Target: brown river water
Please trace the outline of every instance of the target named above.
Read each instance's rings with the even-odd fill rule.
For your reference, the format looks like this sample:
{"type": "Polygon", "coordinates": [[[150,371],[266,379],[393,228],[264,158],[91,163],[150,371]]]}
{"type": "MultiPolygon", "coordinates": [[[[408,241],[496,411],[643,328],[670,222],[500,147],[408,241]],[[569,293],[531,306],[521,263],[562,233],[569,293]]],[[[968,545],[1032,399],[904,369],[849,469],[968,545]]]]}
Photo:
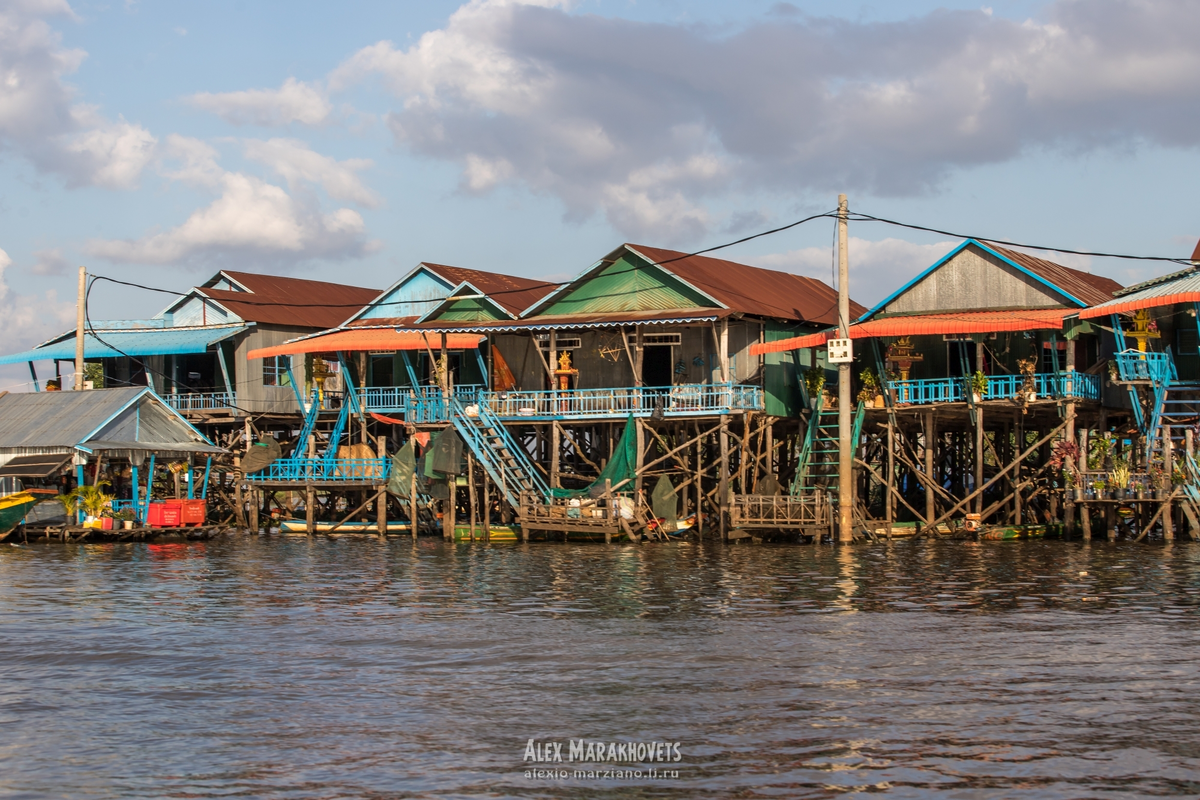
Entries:
{"type": "Polygon", "coordinates": [[[459,544],[430,540],[240,536],[194,544],[0,544],[0,796],[20,798],[765,797],[1104,798],[1200,795],[1200,546],[1059,542],[901,542],[858,546],[459,544]],[[668,743],[668,761],[631,760],[570,762],[570,743],[668,743]],[[525,761],[530,739],[544,756],[560,742],[562,762],[525,761]]]}

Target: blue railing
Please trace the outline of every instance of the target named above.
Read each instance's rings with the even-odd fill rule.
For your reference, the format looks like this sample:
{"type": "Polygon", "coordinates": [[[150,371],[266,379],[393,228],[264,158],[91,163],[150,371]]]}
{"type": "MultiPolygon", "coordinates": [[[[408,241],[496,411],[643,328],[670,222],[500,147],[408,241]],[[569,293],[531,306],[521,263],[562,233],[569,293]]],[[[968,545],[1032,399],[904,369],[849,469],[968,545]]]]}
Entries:
{"type": "MultiPolygon", "coordinates": [[[[369,411],[400,413],[407,413],[410,408],[414,408],[418,413],[434,413],[434,408],[444,412],[441,389],[435,386],[422,386],[415,388],[405,387],[368,387],[358,390],[358,396],[363,406],[369,411]],[[429,412],[423,409],[430,405],[429,412]]],[[[484,387],[480,385],[462,385],[454,387],[453,396],[463,402],[474,402],[484,387]]],[[[449,418],[444,414],[437,419],[444,420],[449,418]]]]}
{"type": "Polygon", "coordinates": [[[166,403],[177,411],[197,411],[236,407],[236,394],[229,392],[212,392],[206,393],[167,394],[161,396],[166,403]]]}
{"type": "MultiPolygon", "coordinates": [[[[962,378],[940,378],[889,382],[887,387],[894,391],[895,403],[919,404],[963,402],[967,400],[967,381],[962,378]]],[[[1055,397],[1094,400],[1100,400],[1102,383],[1100,376],[1073,371],[1057,373],[1037,373],[1033,375],[1035,393],[1040,397],[1055,397]]],[[[981,399],[985,400],[1012,399],[1024,385],[1025,378],[1021,375],[990,375],[988,379],[988,386],[981,399]]]]}
{"type": "Polygon", "coordinates": [[[505,419],[526,418],[534,419],[605,418],[621,419],[631,414],[638,417],[650,416],[659,407],[663,414],[671,417],[704,416],[744,410],[765,410],[762,387],[728,384],[691,384],[667,387],[656,387],[597,389],[581,389],[561,391],[515,391],[485,394],[481,400],[498,416],[505,419]]]}
{"type": "Polygon", "coordinates": [[[1148,381],[1158,384],[1164,384],[1176,377],[1173,362],[1168,353],[1142,352],[1135,350],[1126,350],[1115,354],[1121,380],[1126,382],[1133,381],[1148,381]]]}
{"type": "Polygon", "coordinates": [[[263,470],[247,476],[248,480],[255,482],[375,483],[385,482],[390,475],[390,459],[385,458],[361,459],[327,459],[288,458],[276,460],[263,470]]]}

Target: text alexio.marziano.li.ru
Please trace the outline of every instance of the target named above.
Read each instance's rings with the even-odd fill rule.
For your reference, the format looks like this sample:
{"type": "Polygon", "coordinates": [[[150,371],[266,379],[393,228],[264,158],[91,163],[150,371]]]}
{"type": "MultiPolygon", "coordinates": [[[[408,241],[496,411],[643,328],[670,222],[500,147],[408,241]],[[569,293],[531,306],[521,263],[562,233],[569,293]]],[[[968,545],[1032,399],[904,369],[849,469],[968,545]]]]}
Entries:
{"type": "Polygon", "coordinates": [[[679,742],[606,742],[569,739],[564,760],[563,742],[540,742],[529,738],[522,762],[532,761],[537,763],[568,762],[679,762],[682,758],[679,742]]]}

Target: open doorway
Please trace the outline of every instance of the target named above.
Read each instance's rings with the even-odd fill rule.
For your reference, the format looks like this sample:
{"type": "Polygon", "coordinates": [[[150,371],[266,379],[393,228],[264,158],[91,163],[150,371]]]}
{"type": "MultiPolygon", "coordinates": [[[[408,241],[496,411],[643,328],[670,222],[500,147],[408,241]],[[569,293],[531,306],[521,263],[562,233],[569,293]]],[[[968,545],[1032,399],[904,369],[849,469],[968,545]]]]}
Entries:
{"type": "Polygon", "coordinates": [[[643,352],[642,371],[642,382],[645,387],[672,386],[673,369],[672,356],[673,348],[669,345],[644,346],[643,352]]]}

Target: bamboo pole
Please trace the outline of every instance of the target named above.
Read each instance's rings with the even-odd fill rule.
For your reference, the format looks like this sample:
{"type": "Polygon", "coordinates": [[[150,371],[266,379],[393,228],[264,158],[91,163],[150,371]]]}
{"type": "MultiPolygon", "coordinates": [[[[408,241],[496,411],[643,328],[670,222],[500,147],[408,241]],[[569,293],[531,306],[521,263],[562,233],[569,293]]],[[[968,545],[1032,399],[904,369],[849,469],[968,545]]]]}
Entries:
{"type": "MultiPolygon", "coordinates": [[[[1008,473],[1018,461],[1015,460],[1003,468],[985,484],[977,489],[929,525],[930,528],[934,528],[949,518],[976,497],[980,495],[1008,473]]],[[[1043,438],[1030,447],[1019,456],[1018,460],[1028,456],[1044,443],[1062,431],[1066,426],[1065,422],[1055,428],[1043,438]]]]}

